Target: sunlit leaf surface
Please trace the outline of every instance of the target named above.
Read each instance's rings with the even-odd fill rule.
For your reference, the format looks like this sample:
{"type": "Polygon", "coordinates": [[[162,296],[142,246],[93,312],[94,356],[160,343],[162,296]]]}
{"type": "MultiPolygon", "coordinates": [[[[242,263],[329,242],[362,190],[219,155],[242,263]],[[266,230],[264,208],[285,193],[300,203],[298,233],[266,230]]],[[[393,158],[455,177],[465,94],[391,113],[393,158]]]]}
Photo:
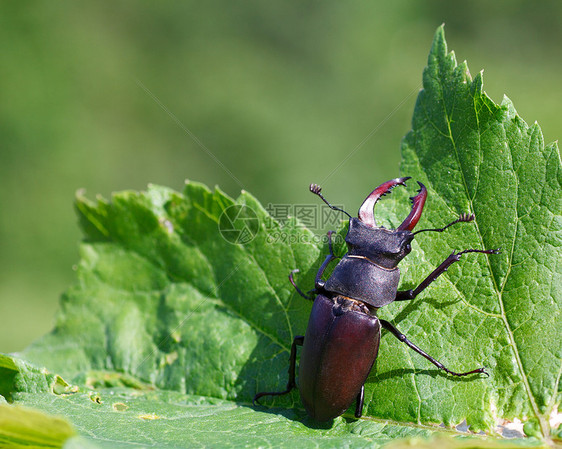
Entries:
{"type": "MultiPolygon", "coordinates": [[[[454,250],[502,248],[500,255],[467,254],[412,302],[394,303],[380,310],[380,316],[393,322],[410,339],[455,372],[486,366],[490,376],[450,377],[384,331],[378,360],[367,382],[364,419],[354,421],[352,411],[328,424],[316,424],[305,415],[297,391],[254,408],[250,401],[256,392],[283,389],[287,379],[288,356],[293,336],[304,334],[311,304],[297,295],[286,278],[291,269],[300,268],[298,283],[308,290],[328,247],[295,220],[281,226],[272,220],[256,199],[244,191],[237,200],[189,181],[182,192],[151,185],[146,192],[124,192],[93,202],[78,194],[76,205],[84,235],[75,282],[63,296],[56,328],[22,354],[32,365],[7,357],[0,359],[0,395],[11,401],[67,418],[81,435],[68,441],[67,447],[134,447],[255,446],[294,447],[343,446],[376,447],[400,437],[426,438],[438,433],[449,435],[438,444],[461,446],[449,436],[467,435],[454,427],[464,422],[471,431],[496,432],[499,426],[518,418],[532,438],[513,440],[512,445],[535,445],[557,436],[549,420],[558,411],[562,352],[561,327],[561,159],[556,144],[544,145],[539,125],[526,125],[507,98],[498,106],[483,93],[481,74],[471,78],[466,64],[457,64],[453,54],[447,52],[442,27],[436,33],[410,131],[403,141],[401,175],[413,177],[407,190],[398,188],[377,207],[376,216],[388,226],[396,226],[407,213],[416,181],[424,182],[430,193],[419,228],[441,227],[465,211],[477,215],[473,223],[456,225],[443,233],[419,233],[412,254],[401,264],[402,288],[414,288],[454,250]],[[70,388],[61,378],[33,367],[45,367],[75,386],[70,388]],[[238,207],[225,218],[223,212],[232,206],[238,207]]],[[[386,178],[365,186],[366,194],[386,178]]]]}

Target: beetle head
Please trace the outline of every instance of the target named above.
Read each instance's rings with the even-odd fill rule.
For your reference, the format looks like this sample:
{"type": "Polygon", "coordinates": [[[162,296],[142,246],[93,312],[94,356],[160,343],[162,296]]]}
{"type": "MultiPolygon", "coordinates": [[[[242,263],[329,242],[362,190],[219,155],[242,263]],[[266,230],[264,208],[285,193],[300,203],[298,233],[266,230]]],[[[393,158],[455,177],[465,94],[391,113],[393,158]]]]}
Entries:
{"type": "Polygon", "coordinates": [[[427,190],[423,184],[419,182],[420,188],[417,195],[411,198],[412,202],[412,207],[411,211],[404,221],[395,229],[387,229],[377,226],[374,216],[374,207],[381,197],[390,193],[392,189],[398,185],[405,186],[405,182],[410,177],[403,177],[388,181],[382,184],[370,193],[359,209],[358,218],[351,218],[346,241],[349,247],[349,253],[364,256],[386,268],[394,268],[411,250],[410,244],[414,237],[412,231],[420,219],[427,196],[427,190]]]}

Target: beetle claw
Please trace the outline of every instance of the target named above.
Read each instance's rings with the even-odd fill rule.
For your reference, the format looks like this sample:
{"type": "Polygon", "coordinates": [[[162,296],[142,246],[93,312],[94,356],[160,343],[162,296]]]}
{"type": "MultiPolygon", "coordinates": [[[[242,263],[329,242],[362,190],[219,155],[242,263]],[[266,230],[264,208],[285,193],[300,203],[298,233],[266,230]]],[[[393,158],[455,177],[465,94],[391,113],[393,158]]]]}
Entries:
{"type": "Polygon", "coordinates": [[[381,197],[391,193],[392,189],[398,185],[406,186],[405,182],[411,177],[402,177],[393,179],[382,184],[372,191],[365,200],[359,210],[358,217],[364,223],[372,227],[377,227],[374,215],[374,207],[381,197]]]}
{"type": "Polygon", "coordinates": [[[412,209],[410,213],[407,217],[397,229],[398,230],[405,230],[412,231],[420,219],[427,196],[427,189],[422,183],[418,181],[420,188],[417,195],[410,198],[412,202],[412,209]]]}
{"type": "MultiPolygon", "coordinates": [[[[499,248],[487,250],[477,250],[476,252],[478,252],[486,254],[499,254],[502,252],[502,248],[501,247],[499,248]]],[[[470,252],[474,252],[475,251],[468,251],[470,252]]]]}
{"type": "Polygon", "coordinates": [[[458,222],[470,222],[474,221],[475,217],[475,215],[473,214],[465,213],[461,213],[459,216],[458,222]]]}
{"type": "Polygon", "coordinates": [[[257,393],[252,400],[252,403],[255,408],[256,404],[258,405],[262,405],[259,403],[259,399],[264,395],[261,393],[257,393]]]}

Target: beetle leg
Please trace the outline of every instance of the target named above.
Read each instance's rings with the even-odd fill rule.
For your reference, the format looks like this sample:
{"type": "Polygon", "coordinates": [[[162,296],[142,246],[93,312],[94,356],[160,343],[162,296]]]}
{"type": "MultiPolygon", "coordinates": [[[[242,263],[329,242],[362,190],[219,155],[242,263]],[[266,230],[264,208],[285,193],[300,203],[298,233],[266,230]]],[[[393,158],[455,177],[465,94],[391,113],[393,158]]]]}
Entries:
{"type": "Polygon", "coordinates": [[[406,290],[397,292],[396,301],[410,300],[413,299],[448,269],[453,263],[458,262],[463,254],[470,253],[499,254],[500,249],[484,250],[472,249],[468,249],[457,253],[454,252],[443,262],[423,281],[414,289],[406,290]]]}
{"type": "Polygon", "coordinates": [[[290,282],[299,294],[304,298],[308,300],[314,300],[315,296],[313,292],[314,292],[314,290],[305,294],[296,284],[293,277],[294,273],[298,273],[300,271],[297,269],[293,269],[289,275],[289,280],[290,282]]]}
{"type": "Polygon", "coordinates": [[[324,261],[318,271],[315,280],[315,290],[318,291],[322,290],[324,288],[325,282],[322,278],[323,273],[331,261],[336,258],[333,252],[332,241],[332,235],[336,231],[330,231],[327,233],[328,239],[329,249],[329,253],[326,257],[324,261]]]}
{"type": "Polygon", "coordinates": [[[397,338],[402,342],[403,342],[416,352],[424,357],[440,369],[441,369],[450,374],[456,376],[464,376],[472,374],[481,373],[485,374],[489,376],[484,367],[472,370],[472,371],[461,373],[457,373],[452,371],[447,368],[441,363],[429,355],[410,341],[409,341],[407,337],[397,329],[394,325],[387,321],[381,319],[380,321],[382,326],[389,331],[397,338]]]}
{"type": "Polygon", "coordinates": [[[359,419],[362,415],[362,411],[364,402],[364,385],[362,385],[361,388],[360,392],[359,392],[356,400],[356,404],[355,417],[359,419]]]}
{"type": "Polygon", "coordinates": [[[331,237],[334,231],[327,232],[329,248],[329,253],[320,267],[317,273],[315,280],[315,288],[311,290],[305,294],[296,284],[294,280],[294,273],[298,273],[300,271],[297,269],[292,270],[289,276],[289,281],[300,295],[304,298],[310,300],[314,300],[316,294],[323,289],[325,282],[321,277],[323,273],[331,261],[336,258],[333,252],[332,242],[331,237]]]}
{"type": "Polygon", "coordinates": [[[280,392],[262,392],[255,395],[252,402],[253,402],[254,407],[259,400],[259,399],[265,396],[278,396],[288,394],[292,389],[296,387],[295,377],[296,367],[296,361],[297,345],[302,346],[304,342],[304,336],[296,336],[293,341],[291,348],[289,370],[288,369],[289,379],[285,390],[280,392]]]}

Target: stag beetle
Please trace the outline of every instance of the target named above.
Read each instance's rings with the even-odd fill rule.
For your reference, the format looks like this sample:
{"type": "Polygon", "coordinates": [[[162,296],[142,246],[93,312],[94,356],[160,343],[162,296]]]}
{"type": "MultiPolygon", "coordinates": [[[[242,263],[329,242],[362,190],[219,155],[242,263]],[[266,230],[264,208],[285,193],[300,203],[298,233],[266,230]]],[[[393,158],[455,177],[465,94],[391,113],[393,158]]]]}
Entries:
{"type": "Polygon", "coordinates": [[[293,270],[289,276],[289,280],[299,294],[307,299],[314,300],[305,336],[296,336],[292,344],[290,356],[289,379],[285,390],[278,392],[262,392],[255,395],[254,404],[265,396],[275,396],[287,394],[296,386],[295,375],[297,346],[303,346],[299,371],[299,388],[302,401],[309,415],[317,421],[328,421],[344,413],[356,399],[355,417],[359,418],[362,414],[364,395],[364,385],[377,357],[382,327],[439,368],[453,376],[463,376],[479,373],[487,374],[484,367],[461,373],[453,372],[414,344],[390,322],[377,318],[377,309],[396,301],[412,300],[466,253],[498,254],[499,249],[490,250],[468,249],[449,255],[416,289],[398,290],[400,272],[397,265],[411,250],[411,243],[417,233],[429,231],[440,232],[457,223],[474,221],[474,214],[461,214],[458,219],[439,229],[424,229],[412,232],[419,220],[427,197],[427,189],[420,181],[417,195],[411,198],[413,209],[397,229],[387,229],[377,226],[374,216],[374,207],[380,198],[399,185],[405,186],[409,177],[394,179],[383,183],[369,194],[359,209],[358,218],[353,217],[344,210],[331,205],[323,196],[319,185],[311,184],[310,191],[318,196],[331,208],[349,215],[349,228],[345,240],[349,250],[336,266],[331,276],[325,282],[321,276],[334,257],[331,239],[332,231],[328,233],[329,253],[317,272],[314,289],[306,294],[295,284],[294,275],[299,270],[293,270]]]}

